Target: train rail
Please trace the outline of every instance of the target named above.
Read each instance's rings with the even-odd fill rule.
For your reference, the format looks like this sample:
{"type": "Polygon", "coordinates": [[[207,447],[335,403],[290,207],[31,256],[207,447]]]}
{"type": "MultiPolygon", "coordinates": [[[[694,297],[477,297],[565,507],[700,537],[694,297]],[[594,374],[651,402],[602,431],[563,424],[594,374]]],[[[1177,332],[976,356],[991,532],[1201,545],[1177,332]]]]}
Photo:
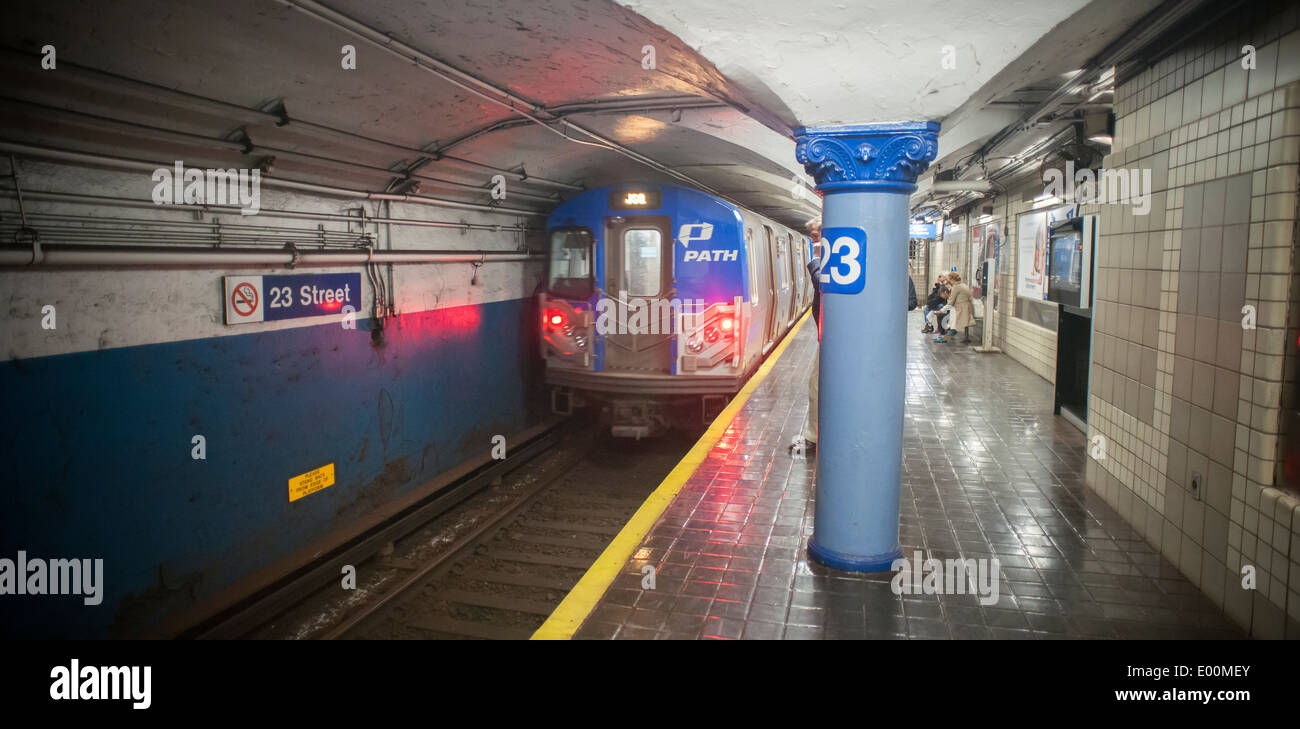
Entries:
{"type": "Polygon", "coordinates": [[[201,638],[326,639],[375,638],[526,639],[541,624],[691,445],[691,438],[679,435],[639,442],[615,439],[595,428],[571,423],[557,426],[518,446],[507,460],[479,470],[311,566],[265,594],[189,636],[201,638]],[[356,589],[340,590],[340,572],[346,564],[356,567],[356,589]]]}
{"type": "Polygon", "coordinates": [[[393,597],[390,608],[335,631],[330,637],[486,639],[526,639],[540,626],[692,444],[689,439],[678,436],[635,442],[592,432],[580,458],[536,484],[489,523],[485,523],[436,565],[426,567],[422,576],[408,578],[404,594],[393,597]]]}

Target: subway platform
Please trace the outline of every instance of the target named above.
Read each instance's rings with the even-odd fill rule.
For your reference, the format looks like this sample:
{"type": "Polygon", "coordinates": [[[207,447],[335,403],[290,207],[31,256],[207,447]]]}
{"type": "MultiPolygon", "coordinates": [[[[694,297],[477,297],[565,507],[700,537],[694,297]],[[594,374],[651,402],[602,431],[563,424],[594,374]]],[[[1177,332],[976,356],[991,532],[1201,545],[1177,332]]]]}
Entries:
{"type": "Polygon", "coordinates": [[[980,354],[956,341],[933,343],[916,312],[910,315],[900,541],[905,558],[997,559],[1001,569],[996,603],[971,594],[895,594],[890,573],[863,575],[836,571],[807,559],[807,542],[813,531],[815,461],[788,452],[805,419],[807,378],[816,346],[816,329],[808,317],[648,501],[534,637],[596,639],[1230,639],[1246,635],[1084,483],[1086,436],[1052,412],[1051,384],[1003,354],[980,354]]]}

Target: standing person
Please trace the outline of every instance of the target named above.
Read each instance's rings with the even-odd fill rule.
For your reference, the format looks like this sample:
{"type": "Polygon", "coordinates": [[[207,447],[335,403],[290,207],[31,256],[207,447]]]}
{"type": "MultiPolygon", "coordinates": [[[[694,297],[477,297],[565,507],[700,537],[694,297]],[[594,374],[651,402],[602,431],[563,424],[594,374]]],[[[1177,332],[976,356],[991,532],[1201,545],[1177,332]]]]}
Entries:
{"type": "Polygon", "coordinates": [[[964,336],[962,343],[969,344],[971,340],[967,329],[975,323],[974,316],[973,295],[969,285],[963,283],[960,274],[953,272],[948,274],[948,279],[952,287],[949,302],[953,309],[953,320],[949,326],[954,330],[961,330],[964,336]]]}
{"type": "Polygon", "coordinates": [[[806,264],[812,279],[813,296],[812,301],[812,315],[819,330],[818,334],[820,339],[819,319],[820,315],[820,295],[819,276],[821,265],[823,245],[821,235],[821,218],[819,216],[807,220],[806,229],[812,241],[812,258],[806,264]]]}
{"type": "Polygon", "coordinates": [[[806,229],[813,242],[812,259],[806,264],[812,279],[813,287],[812,314],[818,330],[818,348],[810,371],[808,389],[808,414],[801,437],[791,444],[790,449],[792,453],[801,446],[805,455],[816,451],[818,412],[817,408],[819,376],[820,328],[819,324],[821,303],[820,298],[819,276],[822,256],[821,217],[811,218],[806,224],[806,229]]]}

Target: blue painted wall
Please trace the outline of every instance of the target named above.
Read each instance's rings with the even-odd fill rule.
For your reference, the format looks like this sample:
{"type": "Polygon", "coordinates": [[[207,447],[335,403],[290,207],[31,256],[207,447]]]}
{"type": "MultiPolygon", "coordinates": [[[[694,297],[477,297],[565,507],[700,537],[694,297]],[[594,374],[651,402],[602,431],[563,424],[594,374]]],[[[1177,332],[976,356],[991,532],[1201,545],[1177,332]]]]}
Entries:
{"type": "Polygon", "coordinates": [[[489,448],[491,435],[516,432],[543,417],[533,301],[517,300],[417,313],[390,322],[376,344],[368,319],[346,331],[338,323],[0,363],[0,473],[0,556],[105,559],[104,602],[98,607],[84,606],[80,597],[0,596],[0,634],[28,636],[129,636],[146,631],[163,617],[191,607],[246,576],[489,448]],[[286,480],[329,463],[336,464],[336,484],[290,504],[286,480]],[[207,460],[191,460],[191,437],[206,436],[207,460]]]}

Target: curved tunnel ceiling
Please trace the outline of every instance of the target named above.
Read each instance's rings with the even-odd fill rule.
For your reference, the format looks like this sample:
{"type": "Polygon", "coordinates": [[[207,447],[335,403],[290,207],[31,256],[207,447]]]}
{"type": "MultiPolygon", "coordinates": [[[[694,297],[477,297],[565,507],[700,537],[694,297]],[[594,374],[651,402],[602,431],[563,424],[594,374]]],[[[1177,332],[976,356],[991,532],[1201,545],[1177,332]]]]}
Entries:
{"type": "Polygon", "coordinates": [[[749,15],[740,23],[734,4],[705,0],[617,0],[673,32],[753,93],[773,106],[790,126],[941,119],[962,104],[972,93],[1048,31],[1086,5],[1089,0],[958,0],[901,2],[897,0],[806,0],[796,3],[756,0],[747,4],[749,15]],[[945,47],[951,46],[951,55],[945,58],[945,47]]]}
{"type": "Polygon", "coordinates": [[[766,212],[796,224],[817,208],[790,195],[791,177],[799,173],[781,123],[680,40],[640,16],[611,2],[338,0],[325,3],[252,0],[194,4],[155,0],[91,1],[53,0],[32,7],[22,23],[0,27],[0,41],[18,73],[6,81],[0,112],[3,139],[21,151],[72,150],[166,164],[264,166],[274,178],[382,192],[393,190],[488,205],[493,174],[512,171],[505,207],[544,212],[579,187],[634,180],[693,182],[751,206],[785,198],[766,212]],[[48,43],[58,50],[58,71],[40,70],[38,51],[48,43]],[[654,45],[664,60],[652,71],[642,67],[644,45],[654,45]],[[357,70],[343,70],[341,48],[355,46],[357,70]],[[686,168],[708,169],[697,179],[686,168]],[[777,150],[771,157],[751,149],[777,150]]]}
{"type": "Polygon", "coordinates": [[[807,124],[955,117],[967,124],[957,144],[976,145],[1015,118],[1020,102],[990,111],[988,105],[1085,57],[1156,4],[1156,0],[1092,0],[1060,0],[968,0],[848,3],[818,0],[800,3],[645,0],[231,0],[220,3],[177,3],[166,0],[49,0],[26,8],[22,22],[0,26],[0,42],[12,70],[0,102],[1,151],[37,157],[49,149],[80,151],[163,164],[182,158],[191,166],[263,166],[269,177],[366,191],[412,194],[507,208],[519,215],[543,213],[580,188],[625,181],[682,182],[699,186],[795,226],[818,208],[795,161],[790,128],[807,124]],[[1069,47],[1069,59],[1053,58],[1052,48],[1076,35],[1096,7],[1116,13],[1069,47]],[[46,43],[58,48],[58,72],[41,71],[38,53],[46,43]],[[506,201],[494,203],[488,193],[495,173],[511,178],[506,201]],[[355,46],[357,70],[342,69],[341,48],[355,46]],[[940,65],[945,45],[954,46],[956,69],[940,65]],[[643,68],[646,45],[654,48],[655,69],[643,68]]]}

